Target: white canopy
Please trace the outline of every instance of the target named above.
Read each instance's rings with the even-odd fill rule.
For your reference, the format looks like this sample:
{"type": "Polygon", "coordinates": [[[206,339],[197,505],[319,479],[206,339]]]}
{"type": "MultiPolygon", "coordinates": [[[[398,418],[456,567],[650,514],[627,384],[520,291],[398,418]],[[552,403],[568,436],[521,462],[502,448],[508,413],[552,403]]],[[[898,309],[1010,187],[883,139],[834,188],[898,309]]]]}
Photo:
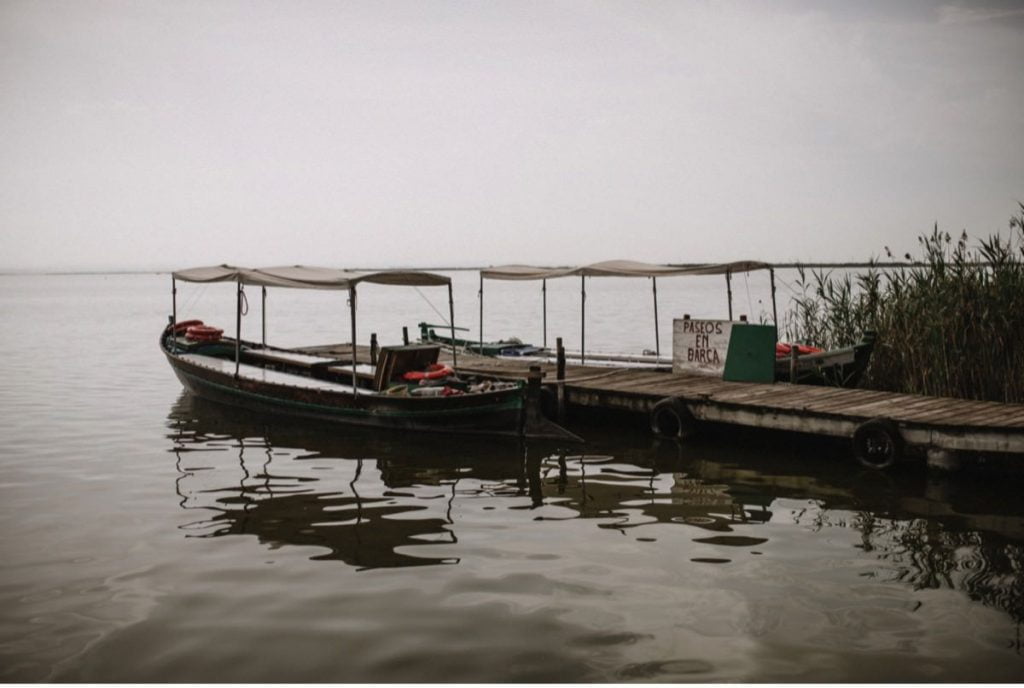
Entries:
{"type": "Polygon", "coordinates": [[[290,266],[259,268],[245,268],[225,265],[186,269],[171,273],[175,279],[188,282],[238,282],[249,285],[318,289],[347,289],[361,282],[406,286],[441,286],[450,284],[450,278],[432,273],[416,271],[393,270],[374,272],[362,272],[310,266],[290,266]]]}
{"type": "Polygon", "coordinates": [[[710,275],[743,272],[770,268],[771,264],[754,261],[740,261],[718,264],[709,264],[690,266],[677,266],[653,264],[624,260],[611,260],[577,267],[547,268],[518,265],[501,266],[480,270],[481,278],[501,280],[529,280],[548,279],[571,276],[648,277],[694,275],[710,275]]]}

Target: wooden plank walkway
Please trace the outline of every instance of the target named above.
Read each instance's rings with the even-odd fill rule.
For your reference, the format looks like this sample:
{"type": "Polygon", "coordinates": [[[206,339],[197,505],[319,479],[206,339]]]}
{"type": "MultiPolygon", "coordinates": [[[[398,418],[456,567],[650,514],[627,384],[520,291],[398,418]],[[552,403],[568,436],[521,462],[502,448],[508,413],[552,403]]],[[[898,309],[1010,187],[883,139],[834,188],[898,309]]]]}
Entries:
{"type": "MultiPolygon", "coordinates": [[[[564,384],[565,402],[571,406],[606,408],[648,413],[665,397],[680,397],[698,420],[850,438],[859,425],[876,417],[894,420],[907,444],[946,449],[1024,453],[1024,405],[934,397],[858,389],[847,389],[782,383],[768,384],[729,382],[707,376],[623,368],[598,368],[567,365],[564,384]]],[[[459,369],[509,379],[524,379],[531,362],[511,359],[495,359],[460,353],[459,369]]],[[[556,384],[554,364],[540,364],[547,386],[556,384]]]]}
{"type": "MultiPolygon", "coordinates": [[[[567,406],[615,409],[648,414],[661,399],[679,397],[697,420],[849,438],[860,424],[875,418],[886,418],[896,423],[905,442],[913,446],[958,450],[1006,452],[1024,455],[1024,405],[934,397],[867,390],[803,385],[729,382],[707,376],[617,367],[588,367],[567,364],[562,388],[567,406]]],[[[555,364],[524,360],[491,358],[460,352],[457,367],[462,371],[509,379],[525,379],[530,365],[539,365],[544,375],[544,386],[557,387],[555,364]]],[[[312,347],[303,351],[343,355],[351,353],[350,345],[312,347]]],[[[369,348],[359,346],[359,361],[369,361],[369,348]]],[[[451,363],[450,353],[443,351],[440,360],[451,363]]]]}

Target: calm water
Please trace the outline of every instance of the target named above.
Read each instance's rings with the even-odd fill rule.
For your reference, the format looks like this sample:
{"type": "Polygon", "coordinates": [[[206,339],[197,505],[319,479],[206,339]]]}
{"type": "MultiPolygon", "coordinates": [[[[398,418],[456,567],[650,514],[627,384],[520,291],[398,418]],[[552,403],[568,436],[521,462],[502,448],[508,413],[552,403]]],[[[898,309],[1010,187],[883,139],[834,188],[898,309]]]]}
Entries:
{"type": "MultiPolygon", "coordinates": [[[[1019,478],[951,480],[912,470],[883,475],[862,472],[834,447],[754,434],[713,435],[682,445],[655,441],[642,431],[573,425],[589,443],[573,448],[318,429],[239,413],[185,396],[155,344],[170,307],[168,276],[145,276],[0,277],[0,518],[0,679],[8,681],[1015,681],[1024,678],[1020,622],[1024,614],[1024,509],[1019,478]]],[[[594,280],[588,287],[587,348],[653,348],[649,283],[642,280],[594,280]]],[[[348,340],[344,296],[276,290],[268,305],[273,342],[322,343],[348,340]]],[[[486,283],[487,337],[513,335],[540,341],[538,285],[486,283]]],[[[360,291],[361,337],[376,330],[385,344],[398,340],[401,326],[438,317],[417,293],[380,287],[360,291]]],[[[672,315],[721,316],[726,305],[720,280],[672,283],[659,284],[663,350],[669,348],[672,315]]],[[[232,287],[182,285],[182,315],[233,324],[232,287]]],[[[571,347],[578,329],[578,283],[549,286],[549,338],[561,334],[571,347]]],[[[475,273],[456,275],[459,320],[476,327],[475,273]]],[[[738,311],[757,317],[766,288],[736,282],[738,311]]],[[[259,331],[259,295],[254,290],[245,333],[259,331]]],[[[431,303],[446,313],[444,290],[422,290],[431,303]]]]}

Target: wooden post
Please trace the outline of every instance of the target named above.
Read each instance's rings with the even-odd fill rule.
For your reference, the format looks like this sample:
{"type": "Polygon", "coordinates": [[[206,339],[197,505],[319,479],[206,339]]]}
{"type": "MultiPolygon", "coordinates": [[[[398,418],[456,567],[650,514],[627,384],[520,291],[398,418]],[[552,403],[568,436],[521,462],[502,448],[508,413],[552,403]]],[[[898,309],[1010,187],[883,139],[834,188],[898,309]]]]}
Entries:
{"type": "Polygon", "coordinates": [[[776,299],[776,294],[775,273],[774,268],[769,268],[771,291],[773,314],[773,324],[778,327],[776,299]]]}
{"type": "Polygon", "coordinates": [[[656,348],[655,350],[657,358],[660,358],[660,337],[658,319],[658,308],[656,278],[652,276],[652,285],[654,308],[654,316],[655,332],[656,348]]]}
{"type": "Polygon", "coordinates": [[[371,333],[370,342],[370,357],[372,365],[376,366],[378,357],[378,342],[376,333],[371,333]]]}
{"type": "Polygon", "coordinates": [[[403,343],[405,346],[409,345],[409,339],[408,328],[404,325],[402,329],[403,343]]]}
{"type": "Polygon", "coordinates": [[[581,275],[581,355],[581,365],[585,365],[585,303],[586,299],[585,282],[585,275],[581,275]]]}
{"type": "Polygon", "coordinates": [[[542,415],[540,409],[540,399],[542,374],[540,366],[534,365],[530,365],[527,379],[524,429],[528,429],[535,426],[538,422],[542,415]]]}
{"type": "Polygon", "coordinates": [[[239,377],[240,363],[241,320],[242,300],[243,289],[241,279],[236,279],[236,329],[235,352],[235,359],[236,367],[234,375],[236,379],[239,377]]]}
{"type": "Polygon", "coordinates": [[[450,316],[449,316],[451,332],[453,372],[457,372],[457,356],[455,338],[454,312],[453,289],[451,282],[448,282],[448,292],[450,316]]]}
{"type": "Polygon", "coordinates": [[[726,275],[727,288],[728,300],[728,317],[730,321],[733,319],[733,305],[732,300],[731,277],[731,271],[726,270],[726,275]]]}
{"type": "Polygon", "coordinates": [[[564,390],[565,370],[565,350],[563,346],[562,337],[556,338],[556,385],[557,395],[556,399],[557,405],[557,416],[560,423],[564,422],[565,414],[565,394],[564,390]]]}
{"type": "Polygon", "coordinates": [[[797,361],[799,354],[797,345],[794,343],[791,348],[790,355],[790,382],[796,385],[797,379],[797,361]]]}
{"type": "Polygon", "coordinates": [[[739,318],[740,322],[747,322],[747,315],[745,314],[740,314],[739,318]]]}
{"type": "Polygon", "coordinates": [[[484,316],[483,295],[483,288],[484,280],[482,270],[479,277],[479,288],[478,292],[479,306],[479,348],[478,353],[482,356],[484,351],[483,344],[483,320],[484,316]]]}
{"type": "Polygon", "coordinates": [[[565,358],[565,350],[563,346],[562,338],[559,336],[556,340],[556,379],[562,382],[565,378],[565,367],[566,363],[565,358]]]}
{"type": "Polygon", "coordinates": [[[357,361],[357,340],[356,317],[356,291],[354,283],[349,285],[349,298],[350,306],[352,363],[352,376],[353,396],[358,396],[358,381],[356,369],[357,361]]]}
{"type": "Polygon", "coordinates": [[[546,279],[542,279],[542,294],[543,316],[543,348],[547,349],[547,319],[546,296],[546,279]]]}
{"type": "Polygon", "coordinates": [[[262,346],[266,348],[266,303],[267,291],[265,286],[262,286],[262,303],[261,308],[262,330],[262,346]]]}

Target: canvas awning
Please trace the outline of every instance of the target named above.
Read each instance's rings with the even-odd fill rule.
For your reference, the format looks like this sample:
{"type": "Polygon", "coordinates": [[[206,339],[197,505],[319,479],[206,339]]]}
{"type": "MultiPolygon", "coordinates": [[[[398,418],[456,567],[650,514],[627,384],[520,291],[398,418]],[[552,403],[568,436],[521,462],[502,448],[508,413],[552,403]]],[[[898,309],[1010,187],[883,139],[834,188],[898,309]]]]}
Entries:
{"type": "Polygon", "coordinates": [[[172,273],[174,278],[181,281],[206,283],[219,282],[239,282],[245,285],[269,286],[295,288],[344,290],[363,282],[389,285],[410,286],[442,286],[450,284],[450,278],[433,273],[406,270],[368,271],[362,272],[310,266],[289,266],[258,268],[245,268],[225,265],[185,269],[172,273]]]}
{"type": "Polygon", "coordinates": [[[664,265],[625,260],[613,260],[575,267],[549,268],[519,265],[498,266],[479,271],[484,279],[509,280],[534,280],[573,276],[642,277],[653,277],[695,275],[711,275],[744,272],[770,268],[771,264],[754,261],[737,261],[728,263],[681,266],[664,265]]]}
{"type": "MultiPolygon", "coordinates": [[[[481,350],[483,346],[483,279],[519,281],[543,280],[543,329],[544,346],[547,347],[547,325],[546,280],[570,276],[591,277],[651,277],[654,305],[655,351],[660,357],[660,345],[658,329],[657,277],[716,275],[726,275],[729,306],[729,318],[732,319],[732,301],[731,278],[732,274],[772,268],[772,264],[746,260],[726,263],[679,266],[655,264],[626,260],[611,260],[582,266],[550,268],[520,265],[497,266],[480,271],[480,320],[479,337],[481,350]]],[[[585,279],[582,279],[581,290],[581,357],[585,356],[585,279]]],[[[772,271],[772,289],[773,315],[775,310],[774,271],[772,271]]]]}

